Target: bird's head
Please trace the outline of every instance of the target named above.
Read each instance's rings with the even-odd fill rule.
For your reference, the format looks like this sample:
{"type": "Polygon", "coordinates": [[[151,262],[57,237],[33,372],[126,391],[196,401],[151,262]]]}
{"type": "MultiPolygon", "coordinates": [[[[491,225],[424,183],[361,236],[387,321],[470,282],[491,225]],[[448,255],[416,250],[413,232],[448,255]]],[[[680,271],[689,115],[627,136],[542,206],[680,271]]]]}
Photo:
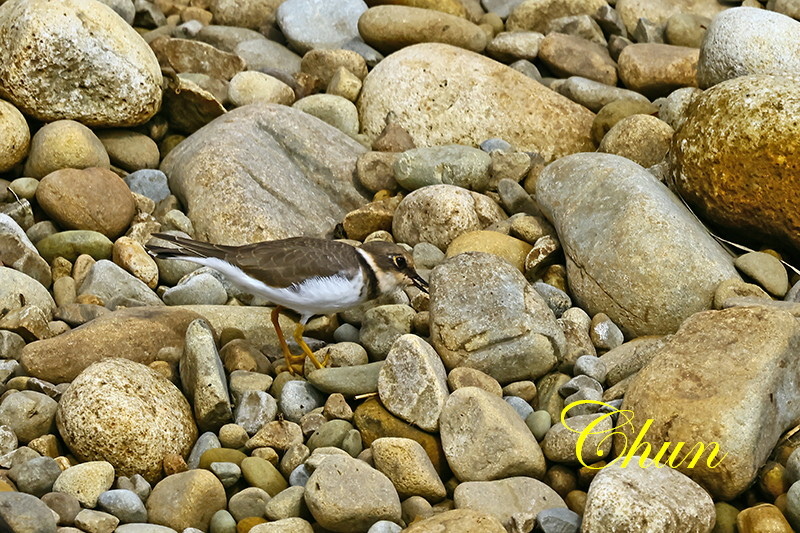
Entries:
{"type": "Polygon", "coordinates": [[[413,258],[409,252],[395,244],[382,241],[369,241],[359,248],[368,255],[378,283],[378,288],[381,294],[390,293],[400,287],[413,285],[424,292],[428,293],[428,284],[415,270],[413,258]]]}

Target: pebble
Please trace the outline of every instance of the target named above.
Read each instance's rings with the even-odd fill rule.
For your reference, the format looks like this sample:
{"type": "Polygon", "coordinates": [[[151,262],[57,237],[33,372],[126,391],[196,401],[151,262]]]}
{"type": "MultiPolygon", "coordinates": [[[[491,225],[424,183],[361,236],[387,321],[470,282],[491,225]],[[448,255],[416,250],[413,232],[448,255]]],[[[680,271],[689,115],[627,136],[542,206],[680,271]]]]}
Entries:
{"type": "Polygon", "coordinates": [[[69,230],[87,230],[99,232],[111,239],[117,237],[128,228],[136,212],[133,196],[124,181],[111,171],[103,168],[92,168],[80,170],[73,168],[64,168],[47,174],[41,180],[36,193],[36,199],[41,208],[62,227],[69,230]]]}
{"type": "Polygon", "coordinates": [[[510,263],[521,272],[524,272],[526,258],[533,247],[528,243],[519,239],[494,231],[480,230],[461,234],[452,241],[446,250],[446,257],[450,258],[465,252],[479,252],[492,254],[505,260],[510,263]]]}
{"type": "Polygon", "coordinates": [[[295,102],[292,107],[316,117],[325,122],[335,127],[347,135],[353,136],[359,133],[359,121],[358,112],[354,104],[345,98],[339,96],[327,94],[318,94],[305,97],[295,102]]]}
{"type": "Polygon", "coordinates": [[[324,406],[325,398],[323,394],[312,385],[305,381],[294,380],[286,383],[280,393],[279,405],[282,413],[288,421],[299,423],[303,415],[310,412],[314,409],[324,406]]]}
{"type": "Polygon", "coordinates": [[[114,516],[122,523],[147,522],[147,513],[144,504],[137,494],[130,490],[120,489],[116,489],[101,493],[98,498],[98,505],[101,509],[114,516]]]}
{"type": "Polygon", "coordinates": [[[552,424],[551,420],[551,416],[549,412],[544,410],[538,410],[531,413],[524,421],[538,442],[540,442],[544,439],[552,424]]]}
{"type": "Polygon", "coordinates": [[[620,120],[605,133],[597,151],[602,152],[616,154],[627,158],[646,168],[654,165],[663,161],[669,150],[671,141],[674,131],[667,123],[653,116],[644,114],[634,114],[620,120]]]}
{"type": "Polygon", "coordinates": [[[426,453],[420,444],[410,439],[402,438],[381,438],[374,441],[371,446],[375,468],[387,476],[392,482],[400,497],[404,499],[414,495],[421,496],[432,502],[438,502],[446,496],[445,487],[426,453]]]}
{"type": "Polygon", "coordinates": [[[149,522],[162,525],[181,531],[188,527],[194,527],[206,532],[212,517],[215,513],[227,506],[227,500],[224,488],[220,481],[209,471],[199,469],[175,474],[168,476],[155,485],[146,503],[149,522]]]}
{"type": "Polygon", "coordinates": [[[578,358],[575,363],[574,368],[575,376],[584,375],[595,380],[599,383],[603,383],[605,381],[607,374],[607,369],[605,363],[598,357],[589,355],[585,355],[578,358]]]}
{"type": "Polygon", "coordinates": [[[66,493],[76,497],[82,505],[88,508],[94,508],[97,504],[98,499],[101,494],[111,488],[114,480],[114,467],[106,461],[88,461],[70,467],[63,471],[56,480],[53,486],[53,491],[66,493]]]}
{"type": "Polygon", "coordinates": [[[388,477],[361,461],[345,456],[333,455],[327,457],[317,466],[306,484],[305,501],[313,517],[321,526],[331,530],[348,531],[366,531],[371,525],[380,520],[399,522],[401,517],[400,498],[388,477]]]}
{"type": "Polygon", "coordinates": [[[412,322],[415,312],[410,306],[401,304],[394,304],[390,305],[382,305],[368,309],[364,315],[364,320],[359,335],[359,341],[373,359],[381,360],[386,359],[395,341],[403,335],[411,333],[412,327],[412,322]]]}
{"type": "Polygon", "coordinates": [[[566,0],[557,4],[525,1],[512,10],[506,22],[507,31],[514,31],[527,30],[545,32],[550,21],[557,18],[584,14],[591,15],[606,3],[598,0],[566,0]]]}
{"type": "Polygon", "coordinates": [[[516,396],[504,396],[504,400],[515,410],[520,417],[524,420],[533,412],[533,409],[528,402],[523,399],[516,396]]]}
{"type": "Polygon", "coordinates": [[[40,392],[28,391],[15,391],[3,397],[0,407],[0,425],[7,426],[22,443],[27,443],[36,438],[53,431],[56,411],[58,404],[55,400],[40,392]]]}
{"type": "Polygon", "coordinates": [[[517,475],[524,475],[538,478],[543,476],[545,471],[544,458],[538,444],[528,428],[512,407],[499,397],[475,387],[466,387],[454,391],[446,402],[440,418],[440,432],[444,451],[451,469],[461,481],[481,481],[517,475]],[[478,459],[487,456],[494,458],[491,464],[478,459]]]}
{"type": "Polygon", "coordinates": [[[33,137],[30,144],[30,151],[25,164],[24,172],[27,176],[40,179],[53,172],[64,168],[81,169],[92,167],[109,168],[110,164],[109,156],[98,137],[88,128],[82,124],[71,120],[57,120],[46,125],[39,129],[33,137]]]}
{"type": "Polygon", "coordinates": [[[193,273],[187,275],[184,279],[175,286],[168,289],[162,294],[162,300],[167,305],[223,305],[228,300],[228,296],[224,286],[215,276],[209,273],[193,273]]]}
{"type": "Polygon", "coordinates": [[[313,529],[310,523],[302,518],[298,517],[291,517],[263,524],[258,524],[249,530],[253,533],[313,533],[313,529]]]}
{"type": "Polygon", "coordinates": [[[156,142],[144,134],[126,130],[109,129],[100,131],[97,135],[109,156],[111,164],[130,172],[145,169],[154,169],[158,167],[160,156],[156,142]]]}
{"type": "MultiPolygon", "coordinates": [[[[27,304],[36,306],[44,312],[49,318],[55,310],[55,302],[44,286],[32,277],[11,268],[0,266],[0,308],[10,311],[23,307],[22,300],[27,304]]],[[[6,341],[10,349],[19,346],[18,342],[9,336],[6,341]]]]}
{"type": "Polygon", "coordinates": [[[556,318],[560,318],[566,310],[572,307],[572,301],[567,293],[551,285],[540,281],[536,281],[532,285],[538,294],[544,299],[548,306],[554,314],[556,318]]]}
{"type": "Polygon", "coordinates": [[[61,470],[55,460],[50,457],[38,457],[24,463],[18,464],[11,468],[8,472],[8,476],[15,484],[20,492],[24,492],[39,497],[51,491],[53,484],[60,474],[61,470]]]}
{"type": "Polygon", "coordinates": [[[57,516],[57,523],[61,526],[70,526],[74,524],[75,516],[81,511],[81,505],[79,500],[74,496],[70,494],[59,492],[51,492],[41,496],[41,501],[45,503],[57,516]]]}
{"type": "Polygon", "coordinates": [[[540,44],[538,57],[550,70],[560,77],[579,76],[614,87],[617,82],[617,67],[605,47],[582,38],[561,33],[548,33],[540,44]]]}
{"type": "Polygon", "coordinates": [[[793,530],[783,513],[775,505],[769,504],[761,504],[742,510],[736,517],[736,531],[743,533],[767,532],[772,533],[788,533],[793,530]]]}
{"type": "Polygon", "coordinates": [[[114,262],[132,274],[138,279],[144,282],[150,289],[155,289],[158,283],[158,268],[154,260],[146,251],[143,246],[129,237],[120,237],[114,244],[112,251],[112,258],[114,262]]]}
{"type": "Polygon", "coordinates": [[[160,478],[163,459],[166,454],[186,455],[197,437],[197,432],[188,402],[177,388],[162,376],[143,365],[123,359],[111,358],[91,365],[77,377],[63,395],[58,407],[57,419],[60,435],[73,452],[86,459],[106,459],[102,464],[112,469],[112,480],[114,467],[120,475],[140,474],[152,481],[160,478]]]}
{"type": "Polygon", "coordinates": [[[501,32],[494,36],[485,48],[489,55],[499,61],[510,62],[521,59],[533,61],[537,58],[539,48],[544,37],[543,33],[533,32],[501,32]]]}
{"type": "Polygon", "coordinates": [[[242,106],[258,102],[274,103],[285,105],[291,105],[295,100],[295,94],[291,87],[273,76],[257,71],[244,71],[238,73],[231,79],[228,89],[228,98],[234,106],[242,106]]]}
{"type": "Polygon", "coordinates": [[[490,481],[472,481],[461,483],[454,490],[453,499],[456,507],[460,509],[469,509],[487,513],[501,521],[506,528],[512,530],[526,522],[531,522],[542,512],[548,509],[566,509],[566,505],[560,496],[551,488],[541,481],[527,477],[520,476],[490,481]]]}
{"type": "Polygon", "coordinates": [[[193,406],[194,417],[200,431],[215,431],[233,418],[225,374],[216,347],[214,330],[205,320],[199,319],[190,323],[186,330],[186,339],[183,354],[179,363],[179,368],[183,389],[193,406]]]}
{"type": "Polygon", "coordinates": [[[171,194],[166,175],[158,169],[142,169],[129,173],[123,180],[132,192],[145,196],[157,203],[166,198],[171,194]]]}
{"type": "Polygon", "coordinates": [[[650,98],[661,96],[665,96],[674,90],[683,87],[697,87],[697,66],[700,52],[698,49],[657,43],[640,43],[630,45],[624,48],[618,59],[619,76],[625,86],[650,98]]]}
{"type": "Polygon", "coordinates": [[[260,390],[246,390],[241,396],[236,406],[234,413],[234,419],[237,425],[241,426],[249,435],[254,435],[267,423],[275,419],[277,412],[277,402],[272,396],[265,392],[260,390]]]}
{"type": "Polygon", "coordinates": [[[581,516],[570,509],[554,508],[544,509],[537,514],[537,522],[543,533],[579,533],[582,521],[581,516]]]}
{"type": "Polygon", "coordinates": [[[97,297],[107,307],[112,309],[122,306],[126,307],[137,306],[154,306],[163,305],[161,299],[142,281],[133,276],[111,261],[101,259],[92,266],[78,289],[78,296],[89,295],[97,297]]]}
{"type": "Polygon", "coordinates": [[[592,342],[596,348],[603,350],[610,350],[619,346],[624,342],[624,338],[623,334],[616,324],[604,313],[599,313],[592,317],[589,331],[592,342]]]}
{"type": "Polygon", "coordinates": [[[583,464],[593,464],[608,457],[611,452],[612,440],[605,437],[613,430],[613,424],[611,419],[608,415],[583,414],[567,418],[564,423],[558,422],[549,429],[542,442],[542,450],[546,458],[550,461],[571,464],[577,464],[583,460],[583,464]],[[582,436],[581,432],[599,418],[603,420],[594,426],[590,434],[578,445],[579,440],[582,436]]]}
{"type": "Polygon", "coordinates": [[[91,533],[113,533],[119,523],[119,519],[110,514],[98,511],[87,509],[82,509],[75,518],[75,525],[82,530],[91,533]]]}
{"type": "Polygon", "coordinates": [[[44,287],[49,287],[52,279],[51,268],[40,255],[29,237],[14,219],[0,212],[0,251],[0,261],[12,268],[26,274],[38,282],[44,287]]]}
{"type": "Polygon", "coordinates": [[[358,19],[358,30],[365,42],[384,54],[389,54],[403,48],[416,44],[430,42],[433,34],[437,42],[459,47],[475,52],[483,51],[487,43],[487,36],[482,29],[465,18],[436,10],[398,5],[379,5],[369,9],[358,19]]]}
{"type": "Polygon", "coordinates": [[[701,48],[702,43],[711,22],[711,18],[701,15],[690,13],[677,13],[668,19],[664,30],[664,37],[666,42],[673,45],[697,48],[701,48]]]}
{"type": "Polygon", "coordinates": [[[789,289],[789,285],[788,274],[782,263],[774,256],[770,254],[762,252],[749,252],[737,258],[734,263],[737,269],[754,280],[771,294],[779,298],[784,297],[789,289]]]}
{"type": "Polygon", "coordinates": [[[276,13],[277,24],[292,47],[301,53],[305,53],[312,49],[323,48],[335,49],[359,36],[357,24],[360,16],[367,10],[366,4],[361,0],[345,0],[332,4],[323,0],[288,0],[279,6],[276,13]]]}
{"type": "Polygon", "coordinates": [[[233,518],[238,522],[249,517],[257,517],[264,518],[266,504],[271,500],[271,496],[267,492],[260,488],[256,487],[248,487],[230,497],[228,505],[228,509],[233,518]]]}
{"type": "Polygon", "coordinates": [[[483,192],[488,187],[490,176],[489,171],[492,160],[490,155],[483,151],[472,147],[451,144],[442,146],[418,148],[405,151],[393,164],[394,176],[398,184],[408,190],[415,190],[427,186],[437,184],[445,184],[454,185],[479,192],[483,192]]]}
{"type": "Polygon", "coordinates": [[[31,139],[29,127],[22,113],[12,104],[4,100],[0,100],[0,138],[3,139],[0,145],[0,172],[5,172],[11,169],[22,161],[28,153],[31,139]]]}

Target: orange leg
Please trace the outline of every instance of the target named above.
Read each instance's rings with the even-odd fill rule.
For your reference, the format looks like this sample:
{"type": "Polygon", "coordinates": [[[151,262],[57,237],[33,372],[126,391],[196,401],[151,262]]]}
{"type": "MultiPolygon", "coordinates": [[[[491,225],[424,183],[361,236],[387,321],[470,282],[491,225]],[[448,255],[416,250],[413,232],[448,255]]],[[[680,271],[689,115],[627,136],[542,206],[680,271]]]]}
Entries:
{"type": "Polygon", "coordinates": [[[287,370],[292,374],[302,374],[306,355],[305,354],[297,356],[293,355],[290,350],[286,341],[279,323],[279,317],[280,311],[284,309],[282,306],[276,306],[271,313],[271,319],[279,341],[286,362],[287,370]]]}
{"type": "Polygon", "coordinates": [[[320,369],[326,366],[329,361],[329,351],[325,359],[322,363],[319,362],[304,340],[302,336],[304,329],[304,324],[298,323],[295,329],[294,338],[297,343],[303,352],[304,356],[310,359],[317,369],[320,369]]]}

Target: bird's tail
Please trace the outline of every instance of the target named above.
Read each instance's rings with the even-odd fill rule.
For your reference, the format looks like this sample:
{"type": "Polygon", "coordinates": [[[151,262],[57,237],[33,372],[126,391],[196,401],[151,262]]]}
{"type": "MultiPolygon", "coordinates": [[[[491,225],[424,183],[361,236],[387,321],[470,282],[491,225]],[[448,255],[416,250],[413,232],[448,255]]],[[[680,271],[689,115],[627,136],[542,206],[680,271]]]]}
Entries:
{"type": "Polygon", "coordinates": [[[229,251],[230,246],[218,245],[163,233],[156,233],[151,237],[167,241],[178,245],[173,247],[153,245],[146,245],[146,249],[150,255],[159,259],[170,259],[179,258],[183,259],[198,258],[224,258],[229,251]]]}

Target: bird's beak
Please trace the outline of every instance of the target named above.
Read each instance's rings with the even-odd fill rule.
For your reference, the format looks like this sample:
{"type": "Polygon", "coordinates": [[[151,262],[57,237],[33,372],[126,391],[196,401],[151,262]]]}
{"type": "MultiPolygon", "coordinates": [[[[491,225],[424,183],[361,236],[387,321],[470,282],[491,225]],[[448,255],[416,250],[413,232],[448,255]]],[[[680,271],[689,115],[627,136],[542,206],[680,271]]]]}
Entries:
{"type": "Polygon", "coordinates": [[[415,272],[409,274],[409,277],[413,284],[413,285],[426,294],[429,293],[428,287],[428,283],[420,276],[415,272]]]}

